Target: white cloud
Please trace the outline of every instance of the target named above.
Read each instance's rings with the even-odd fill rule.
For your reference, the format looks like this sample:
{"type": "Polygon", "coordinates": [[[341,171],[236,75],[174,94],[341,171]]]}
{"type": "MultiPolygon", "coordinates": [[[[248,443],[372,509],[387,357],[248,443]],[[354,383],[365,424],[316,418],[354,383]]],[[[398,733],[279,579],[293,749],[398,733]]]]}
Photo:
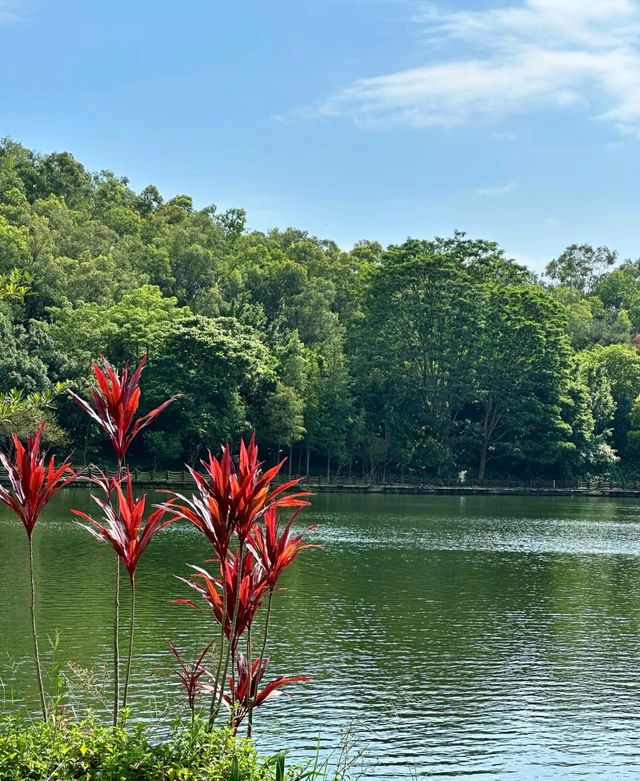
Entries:
{"type": "Polygon", "coordinates": [[[0,24],[13,22],[19,19],[22,3],[17,0],[0,0],[0,24]]]}
{"type": "Polygon", "coordinates": [[[419,3],[415,19],[424,28],[425,48],[432,53],[437,49],[438,61],[431,60],[424,66],[358,80],[325,101],[319,108],[322,114],[349,116],[361,124],[401,124],[420,127],[461,125],[476,121],[488,122],[536,109],[586,107],[592,115],[615,124],[619,129],[640,133],[640,0],[526,0],[514,5],[486,10],[444,11],[434,3],[419,3]],[[464,55],[444,57],[443,51],[464,52],[464,55]]]}
{"type": "Polygon", "coordinates": [[[474,190],[475,194],[484,197],[497,197],[511,192],[517,185],[513,182],[509,182],[505,184],[495,186],[481,187],[474,190]]]}

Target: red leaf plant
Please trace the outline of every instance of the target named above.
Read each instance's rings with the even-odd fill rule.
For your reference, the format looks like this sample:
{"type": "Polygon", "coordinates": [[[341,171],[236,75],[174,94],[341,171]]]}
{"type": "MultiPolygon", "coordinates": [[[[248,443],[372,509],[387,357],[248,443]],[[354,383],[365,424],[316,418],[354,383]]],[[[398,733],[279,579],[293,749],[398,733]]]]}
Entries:
{"type": "Polygon", "coordinates": [[[25,446],[21,443],[17,436],[13,435],[13,459],[6,453],[0,451],[0,461],[8,473],[10,488],[0,485],[0,500],[9,507],[21,520],[26,530],[28,541],[31,600],[30,607],[34,649],[34,655],[43,719],[47,720],[47,708],[42,675],[35,612],[35,587],[32,539],[36,523],[42,511],[50,499],[60,490],[76,479],[77,474],[72,468],[68,459],[56,466],[53,454],[48,461],[45,453],[40,447],[41,439],[45,424],[42,421],[35,435],[29,436],[25,446]]]}
{"type": "MultiPolygon", "coordinates": [[[[279,534],[278,517],[275,508],[271,507],[263,515],[264,525],[255,524],[251,532],[247,543],[249,549],[264,571],[268,589],[268,598],[262,646],[260,657],[264,659],[269,630],[273,593],[278,580],[282,573],[297,557],[302,550],[321,547],[304,541],[304,534],[318,527],[310,526],[295,535],[292,532],[292,526],[299,514],[300,510],[295,511],[279,534]]],[[[249,708],[248,731],[251,735],[254,702],[249,708]]]]}
{"type": "Polygon", "coordinates": [[[263,689],[259,690],[259,686],[269,664],[269,659],[256,658],[249,667],[245,656],[240,654],[236,661],[237,677],[235,681],[230,677],[228,681],[230,694],[224,694],[223,698],[230,710],[232,731],[235,736],[242,721],[253,707],[259,707],[268,699],[279,694],[278,689],[291,683],[305,682],[313,679],[308,676],[281,676],[268,683],[263,689]]]}
{"type": "Polygon", "coordinates": [[[278,517],[274,506],[268,508],[263,517],[264,525],[255,524],[249,536],[248,545],[255,558],[264,570],[269,589],[272,591],[284,569],[294,561],[302,550],[320,547],[304,541],[304,533],[313,530],[317,526],[310,526],[296,535],[292,534],[292,526],[300,512],[294,513],[278,535],[278,517]]]}
{"type": "Polygon", "coordinates": [[[191,713],[191,721],[193,722],[195,718],[195,704],[198,693],[212,691],[213,685],[202,680],[204,677],[212,678],[211,674],[204,663],[205,657],[213,645],[213,641],[206,646],[201,653],[190,662],[186,662],[177,650],[169,640],[164,640],[167,646],[178,662],[178,667],[176,674],[187,695],[189,706],[191,713]]]}
{"type": "MultiPolygon", "coordinates": [[[[200,567],[192,566],[195,573],[190,579],[178,578],[196,590],[201,597],[211,606],[215,619],[222,627],[234,655],[241,636],[251,625],[266,593],[268,585],[263,569],[251,555],[244,556],[242,563],[242,577],[238,576],[239,558],[229,552],[225,568],[221,566],[221,578],[215,578],[208,572],[200,567]],[[235,605],[235,622],[224,604],[225,596],[227,603],[235,605]]],[[[174,602],[196,606],[192,601],[180,599],[174,602]]]]}
{"type": "MultiPolygon", "coordinates": [[[[102,428],[109,438],[118,462],[117,478],[121,477],[122,465],[133,439],[157,417],[179,394],[171,397],[145,415],[137,418],[135,416],[139,408],[141,393],[139,385],[142,373],[148,358],[145,354],[131,373],[127,363],[120,372],[114,368],[105,357],[101,356],[98,362],[91,362],[95,381],[91,391],[93,406],[73,392],[69,391],[70,395],[83,410],[102,428]]],[[[120,589],[120,568],[116,558],[114,589],[114,689],[113,722],[117,724],[119,704],[120,675],[119,624],[120,589]]],[[[112,479],[108,484],[110,497],[114,484],[112,479]]]]}
{"type": "Polygon", "coordinates": [[[87,522],[81,525],[95,537],[111,545],[119,560],[128,572],[131,586],[131,602],[128,657],[122,706],[126,708],[132,660],[135,619],[135,574],[142,554],[155,534],[176,520],[176,516],[166,518],[167,510],[164,506],[156,509],[145,518],[146,494],[136,498],[134,495],[130,470],[126,468],[124,476],[112,482],[98,479],[94,481],[105,490],[106,498],[91,496],[101,511],[102,517],[99,521],[83,511],[73,509],[71,513],[87,522]],[[111,501],[110,490],[112,484],[115,498],[111,501]],[[123,492],[122,483],[126,486],[123,492]]]}
{"type": "MultiPolygon", "coordinates": [[[[269,600],[261,658],[264,657],[273,589],[282,572],[308,544],[303,542],[302,534],[292,535],[291,526],[301,508],[309,504],[306,499],[310,494],[304,491],[289,491],[298,485],[300,479],[293,479],[273,488],[273,484],[285,461],[263,471],[258,456],[258,449],[253,434],[248,444],[241,440],[238,463],[234,463],[228,443],[219,459],[211,454],[201,462],[205,472],[190,471],[196,483],[196,493],[189,499],[174,493],[171,511],[190,522],[209,539],[213,546],[220,569],[219,579],[199,567],[193,567],[195,574],[186,583],[197,591],[211,607],[214,617],[221,627],[220,647],[227,643],[226,661],[222,672],[222,651],[215,680],[217,685],[225,681],[230,661],[233,681],[237,667],[239,643],[244,634],[247,638],[247,657],[251,658],[251,627],[256,613],[268,594],[269,600]],[[277,511],[291,507],[297,511],[279,535],[277,511]]],[[[213,725],[223,699],[223,686],[216,685],[208,724],[213,725]]],[[[248,734],[251,735],[253,703],[248,702],[249,723],[248,734]]],[[[175,600],[192,605],[191,600],[175,600]]],[[[248,669],[249,680],[253,670],[248,669]]]]}
{"type": "Polygon", "coordinates": [[[135,418],[139,406],[141,394],[139,385],[142,372],[148,359],[145,354],[131,374],[126,363],[121,372],[115,370],[104,356],[100,357],[101,367],[96,361],[91,364],[96,383],[92,389],[93,406],[71,391],[70,395],[83,410],[105,431],[111,442],[119,464],[123,462],[129,447],[134,438],[145,428],[170,404],[179,396],[173,396],[143,416],[135,418]]]}
{"type": "MultiPolygon", "coordinates": [[[[284,460],[262,473],[262,462],[258,462],[258,449],[255,442],[255,435],[252,435],[248,446],[241,440],[238,467],[234,464],[228,443],[223,449],[222,457],[218,460],[210,452],[208,459],[201,462],[205,470],[205,475],[191,470],[201,496],[206,494],[210,499],[209,508],[216,525],[229,529],[237,535],[239,543],[243,545],[252,527],[268,508],[302,507],[309,504],[302,498],[309,496],[309,492],[286,493],[289,489],[298,485],[301,479],[292,479],[272,489],[271,485],[284,464],[284,460]]],[[[206,534],[205,528],[200,529],[206,534]]]]}

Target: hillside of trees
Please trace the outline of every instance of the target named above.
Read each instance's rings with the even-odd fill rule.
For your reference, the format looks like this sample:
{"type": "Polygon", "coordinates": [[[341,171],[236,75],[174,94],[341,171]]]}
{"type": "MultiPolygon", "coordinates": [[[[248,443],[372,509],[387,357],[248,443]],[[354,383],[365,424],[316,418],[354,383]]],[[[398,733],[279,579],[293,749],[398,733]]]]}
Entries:
{"type": "Polygon", "coordinates": [[[291,454],[293,472],[351,471],[379,478],[384,474],[448,477],[466,469],[474,476],[569,477],[640,469],[640,361],[635,338],[640,329],[640,261],[620,261],[611,250],[575,244],[550,263],[542,280],[512,260],[492,241],[471,240],[463,234],[384,247],[374,241],[361,241],[350,251],[299,230],[247,231],[242,209],[196,208],[187,194],[166,201],[153,185],[137,193],[111,171],[89,172],[69,153],[38,154],[9,139],[0,145],[0,438],[14,428],[24,434],[45,411],[50,443],[74,451],[76,460],[104,462],[103,444],[63,388],[86,392],[92,359],[103,353],[116,365],[150,354],[143,382],[146,402],[151,406],[179,391],[182,395],[142,439],[131,460],[142,466],[175,467],[255,428],[270,458],[291,454]]]}

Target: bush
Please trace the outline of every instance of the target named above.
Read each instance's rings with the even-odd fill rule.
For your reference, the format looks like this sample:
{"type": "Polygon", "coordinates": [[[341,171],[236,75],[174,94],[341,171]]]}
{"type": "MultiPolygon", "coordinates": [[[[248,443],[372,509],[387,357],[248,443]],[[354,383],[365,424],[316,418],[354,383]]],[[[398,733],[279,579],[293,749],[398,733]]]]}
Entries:
{"type": "Polygon", "coordinates": [[[205,724],[198,720],[191,726],[176,724],[168,736],[156,741],[152,740],[148,731],[141,725],[129,728],[124,722],[115,728],[102,726],[91,717],[79,721],[37,722],[26,723],[14,718],[0,720],[0,779],[15,781],[159,781],[292,781],[326,775],[322,772],[292,766],[285,770],[284,754],[269,758],[259,757],[250,741],[232,737],[228,730],[208,731],[205,724]]]}

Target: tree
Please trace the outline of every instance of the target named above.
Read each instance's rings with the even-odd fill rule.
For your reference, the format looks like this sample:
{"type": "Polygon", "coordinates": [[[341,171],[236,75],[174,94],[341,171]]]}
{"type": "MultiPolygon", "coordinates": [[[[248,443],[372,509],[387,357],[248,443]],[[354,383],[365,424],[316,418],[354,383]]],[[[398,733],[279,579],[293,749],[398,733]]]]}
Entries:
{"type": "Polygon", "coordinates": [[[434,440],[442,454],[440,461],[443,467],[451,450],[459,412],[473,382],[473,366],[480,296],[478,288],[454,251],[444,254],[438,252],[438,247],[428,242],[409,240],[402,245],[390,247],[384,255],[380,267],[374,271],[364,302],[365,316],[359,350],[364,353],[359,370],[370,377],[384,377],[383,395],[375,400],[377,417],[384,421],[384,438],[388,440],[388,432],[410,427],[413,444],[405,441],[404,446],[420,449],[427,440],[434,440]]]}
{"type": "Polygon", "coordinates": [[[193,316],[173,323],[164,341],[162,351],[148,367],[146,379],[146,391],[151,407],[167,395],[167,389],[182,394],[164,416],[156,428],[179,440],[183,459],[193,463],[205,448],[218,448],[220,443],[234,439],[252,429],[252,410],[263,407],[276,382],[272,358],[254,330],[240,325],[229,318],[212,319],[201,316],[193,316]]]}
{"type": "Polygon", "coordinates": [[[351,383],[342,346],[342,340],[337,337],[322,346],[321,351],[317,352],[309,377],[304,423],[307,433],[307,473],[308,467],[309,449],[326,458],[327,477],[330,478],[332,458],[337,458],[341,463],[345,454],[347,433],[349,429],[352,403],[350,388],[351,383]]]}
{"type": "Polygon", "coordinates": [[[634,401],[640,393],[640,357],[634,347],[623,345],[614,345],[602,346],[598,345],[580,353],[580,358],[584,371],[589,373],[593,376],[603,376],[607,378],[615,406],[615,412],[613,416],[613,442],[617,451],[624,455],[628,432],[631,424],[630,419],[631,412],[634,401]]]}
{"type": "MultiPolygon", "coordinates": [[[[537,287],[521,286],[490,286],[483,301],[481,322],[477,343],[476,372],[478,419],[474,426],[478,432],[479,455],[478,479],[483,481],[487,464],[492,459],[507,457],[527,437],[529,420],[540,418],[562,429],[560,410],[568,384],[571,353],[562,308],[545,292],[537,287]]],[[[548,446],[559,439],[557,434],[546,439],[548,446]]]]}
{"type": "Polygon", "coordinates": [[[580,245],[572,244],[566,248],[562,254],[547,265],[545,272],[548,277],[559,284],[572,289],[584,295],[590,293],[600,277],[617,259],[617,252],[605,246],[595,248],[587,244],[580,245]]]}

